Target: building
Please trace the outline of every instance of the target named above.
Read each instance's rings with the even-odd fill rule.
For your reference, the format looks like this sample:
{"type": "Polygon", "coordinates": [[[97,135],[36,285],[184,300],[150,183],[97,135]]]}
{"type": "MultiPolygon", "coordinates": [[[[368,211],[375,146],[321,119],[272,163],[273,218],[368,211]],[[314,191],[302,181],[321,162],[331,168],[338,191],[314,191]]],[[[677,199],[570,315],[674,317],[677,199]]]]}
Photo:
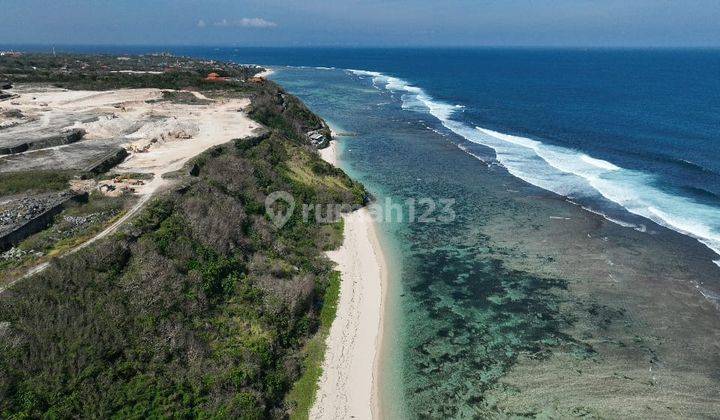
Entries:
{"type": "Polygon", "coordinates": [[[212,82],[222,82],[226,81],[226,77],[221,77],[218,73],[212,72],[207,75],[207,76],[204,80],[212,82]]]}
{"type": "Polygon", "coordinates": [[[327,136],[320,132],[320,130],[316,130],[306,133],[306,134],[311,144],[319,149],[327,147],[329,144],[329,140],[327,136]]]}

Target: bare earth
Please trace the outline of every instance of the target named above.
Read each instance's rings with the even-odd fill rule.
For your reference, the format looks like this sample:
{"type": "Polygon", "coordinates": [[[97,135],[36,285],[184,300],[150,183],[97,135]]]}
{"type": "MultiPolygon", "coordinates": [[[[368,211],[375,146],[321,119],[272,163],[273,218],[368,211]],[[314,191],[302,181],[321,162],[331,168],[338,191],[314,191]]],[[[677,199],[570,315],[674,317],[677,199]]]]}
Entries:
{"type": "MultiPolygon", "coordinates": [[[[180,169],[187,160],[213,146],[250,135],[260,125],[250,119],[242,112],[249,104],[249,99],[216,100],[204,105],[175,103],[168,101],[158,101],[162,96],[163,91],[159,89],[128,89],[112,91],[74,91],[52,88],[35,88],[21,91],[20,98],[13,101],[18,109],[44,126],[69,115],[86,117],[81,121],[76,121],[65,128],[80,128],[86,131],[83,142],[89,142],[93,140],[114,138],[123,140],[123,144],[132,154],[116,168],[116,172],[136,172],[160,175],[180,169]]],[[[198,92],[192,93],[200,99],[210,100],[198,92]]]]}
{"type": "MultiPolygon", "coordinates": [[[[118,140],[131,154],[112,172],[153,174],[152,180],[134,188],[139,200],[127,214],[90,240],[69,252],[74,252],[114,232],[145,205],[154,194],[162,190],[170,181],[162,175],[181,169],[189,159],[214,146],[253,134],[261,125],[249,119],[242,110],[250,104],[247,99],[214,100],[207,104],[182,104],[158,100],[162,98],[162,91],[157,89],[140,89],[99,92],[87,91],[70,91],[52,88],[24,89],[14,106],[42,126],[57,125],[58,120],[66,128],[80,128],[88,132],[79,144],[113,138],[118,140]]],[[[338,311],[327,341],[327,349],[315,405],[310,412],[311,418],[370,418],[378,416],[377,391],[377,357],[381,338],[384,289],[387,283],[387,270],[370,212],[366,208],[345,216],[344,244],[340,249],[327,254],[337,264],[342,277],[338,311]]],[[[335,142],[331,142],[331,146],[321,151],[322,158],[337,165],[335,142]]],[[[46,263],[30,269],[28,276],[46,269],[46,263]]],[[[199,99],[209,99],[198,93],[194,93],[199,99]]]]}
{"type": "MultiPolygon", "coordinates": [[[[242,111],[250,104],[248,99],[211,100],[196,91],[192,93],[197,97],[211,102],[204,104],[184,104],[161,100],[163,91],[158,89],[129,89],[110,91],[72,91],[63,89],[43,87],[23,87],[15,91],[21,96],[13,101],[11,108],[18,109],[32,121],[18,128],[30,130],[54,125],[59,129],[81,128],[87,133],[82,141],[75,143],[73,147],[108,139],[119,139],[120,144],[130,152],[129,156],[112,171],[117,174],[128,173],[152,174],[152,180],[134,187],[134,194],[139,195],[139,201],[126,215],[93,238],[69,253],[74,252],[101,238],[113,233],[123,223],[140,210],[153,194],[162,190],[170,181],[162,176],[180,169],[191,158],[214,146],[251,135],[262,127],[242,111]]],[[[42,271],[48,264],[44,264],[30,269],[29,275],[42,271]]]]}
{"type": "MultiPolygon", "coordinates": [[[[369,211],[363,208],[344,217],[344,242],[340,249],[328,252],[328,256],[336,263],[341,275],[341,286],[337,313],[329,334],[323,369],[315,402],[310,412],[310,419],[342,419],[353,418],[366,419],[379,417],[377,391],[377,361],[381,343],[383,303],[387,282],[387,267],[378,239],[373,219],[369,211]]],[[[331,142],[331,146],[320,151],[324,160],[337,165],[335,142],[331,142]]]]}

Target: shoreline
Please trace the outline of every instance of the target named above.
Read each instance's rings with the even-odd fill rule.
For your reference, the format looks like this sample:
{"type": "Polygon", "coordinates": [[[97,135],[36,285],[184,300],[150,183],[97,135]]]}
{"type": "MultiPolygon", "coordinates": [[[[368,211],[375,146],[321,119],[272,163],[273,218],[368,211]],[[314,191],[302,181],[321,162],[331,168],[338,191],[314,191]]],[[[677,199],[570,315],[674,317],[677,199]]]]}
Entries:
{"type": "Polygon", "coordinates": [[[261,77],[267,79],[274,73],[276,72],[270,68],[266,67],[263,67],[265,70],[261,72],[256,74],[255,77],[261,77]]]}
{"type": "MultiPolygon", "coordinates": [[[[572,417],[579,408],[604,417],[647,416],[671,417],[680,413],[706,414],[715,412],[717,384],[710,380],[716,368],[717,312],[702,291],[717,291],[717,266],[705,258],[710,251],[695,240],[658,225],[648,224],[646,233],[623,227],[569,202],[566,198],[530,184],[501,167],[483,165],[470,153],[464,152],[452,141],[433,141],[423,136],[425,129],[387,110],[367,111],[380,101],[373,95],[341,96],[346,82],[318,76],[319,86],[297,88],[324,117],[336,120],[344,128],[372,136],[373,142],[330,143],[342,150],[353,150],[353,159],[341,155],[342,164],[361,161],[367,179],[411,197],[415,193],[462,197],[458,205],[462,218],[444,228],[411,224],[398,235],[401,255],[408,256],[404,295],[399,282],[391,283],[385,321],[385,354],[379,355],[382,414],[396,418],[395,395],[403,395],[404,412],[429,416],[452,413],[461,406],[472,407],[479,396],[496,402],[497,416],[530,413],[572,417]],[[518,321],[512,326],[489,326],[486,334],[479,334],[466,320],[509,316],[518,321]],[[502,366],[497,377],[481,378],[472,360],[487,366],[502,366]],[[553,355],[537,359],[522,355],[526,342],[553,355]],[[494,392],[481,390],[484,384],[499,384],[494,392]],[[396,327],[394,316],[402,319],[402,330],[396,327]],[[508,346],[518,359],[506,358],[508,346]],[[414,391],[401,394],[409,383],[414,391]],[[514,341],[515,327],[522,340],[514,341]],[[477,352],[495,347],[500,351],[477,352]],[[513,307],[519,298],[525,305],[513,307]],[[498,295],[497,301],[482,299],[498,295]],[[384,150],[377,160],[375,150],[384,150]],[[413,358],[397,357],[402,352],[413,358]],[[456,340],[447,340],[448,331],[456,340]]],[[[393,241],[383,239],[391,262],[397,261],[393,241]]]]}
{"type": "MultiPolygon", "coordinates": [[[[380,358],[383,340],[388,280],[388,263],[380,243],[376,224],[366,207],[344,216],[344,241],[340,248],[327,253],[328,257],[337,264],[337,268],[341,273],[340,295],[336,317],[332,324],[326,343],[326,349],[315,401],[310,411],[310,418],[382,418],[379,392],[380,358]]],[[[334,166],[338,166],[337,146],[336,141],[331,141],[330,146],[319,151],[322,158],[334,166]]]]}
{"type": "Polygon", "coordinates": [[[371,408],[372,418],[376,419],[380,419],[384,418],[383,405],[381,398],[380,386],[381,382],[381,369],[382,363],[386,355],[385,348],[387,341],[385,338],[386,328],[388,321],[387,307],[389,296],[389,273],[390,267],[387,256],[383,249],[380,239],[379,226],[371,217],[369,220],[369,227],[372,244],[375,250],[381,266],[381,295],[379,313],[379,319],[375,343],[375,352],[372,369],[373,375],[371,397],[371,408]]]}

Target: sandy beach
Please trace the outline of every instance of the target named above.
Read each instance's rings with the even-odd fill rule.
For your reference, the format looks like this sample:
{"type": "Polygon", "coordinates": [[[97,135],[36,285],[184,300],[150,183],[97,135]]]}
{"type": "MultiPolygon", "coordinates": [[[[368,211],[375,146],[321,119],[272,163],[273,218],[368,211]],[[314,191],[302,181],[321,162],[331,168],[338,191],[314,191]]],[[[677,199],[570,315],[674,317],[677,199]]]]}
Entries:
{"type": "MultiPolygon", "coordinates": [[[[363,419],[379,417],[377,373],[378,356],[381,345],[384,300],[387,286],[387,267],[371,214],[364,208],[344,216],[344,242],[340,249],[328,252],[328,256],[336,263],[342,279],[338,309],[327,340],[327,348],[315,403],[310,412],[310,418],[317,419],[359,418],[363,419]]],[[[335,141],[329,147],[320,151],[322,158],[337,166],[337,151],[335,141]]]]}

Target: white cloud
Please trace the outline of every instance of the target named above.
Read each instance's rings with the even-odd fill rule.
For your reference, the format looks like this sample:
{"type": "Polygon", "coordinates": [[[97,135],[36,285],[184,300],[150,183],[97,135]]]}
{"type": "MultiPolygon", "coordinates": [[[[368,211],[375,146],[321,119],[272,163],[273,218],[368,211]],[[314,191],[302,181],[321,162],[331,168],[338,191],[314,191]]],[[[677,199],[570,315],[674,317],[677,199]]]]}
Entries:
{"type": "Polygon", "coordinates": [[[199,19],[197,23],[197,27],[202,28],[206,27],[207,26],[206,22],[202,19],[199,19]]]}
{"type": "Polygon", "coordinates": [[[269,21],[262,18],[255,17],[257,18],[242,18],[237,20],[231,21],[224,19],[214,22],[212,26],[221,27],[237,27],[260,28],[270,28],[278,26],[275,22],[269,21]]]}
{"type": "Polygon", "coordinates": [[[274,22],[270,21],[260,18],[243,18],[240,22],[241,26],[263,28],[275,27],[278,25],[274,22]]]}

